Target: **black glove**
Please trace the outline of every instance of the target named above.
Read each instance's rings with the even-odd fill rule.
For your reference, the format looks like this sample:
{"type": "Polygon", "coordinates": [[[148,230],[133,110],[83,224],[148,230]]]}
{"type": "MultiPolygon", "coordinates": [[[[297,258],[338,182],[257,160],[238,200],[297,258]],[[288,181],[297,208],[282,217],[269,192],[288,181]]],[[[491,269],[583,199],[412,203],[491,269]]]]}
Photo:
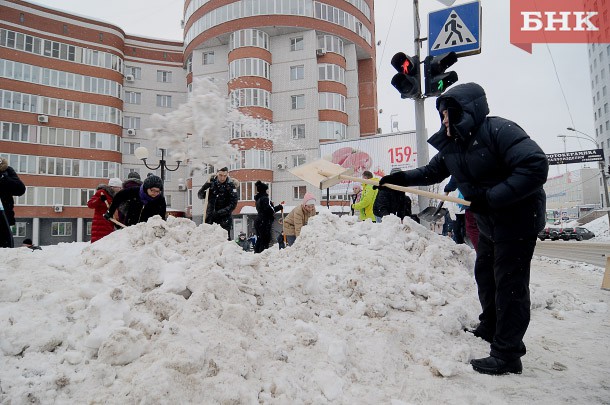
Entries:
{"type": "Polygon", "coordinates": [[[107,198],[105,194],[101,194],[100,199],[103,202],[107,201],[107,198]]]}
{"type": "Polygon", "coordinates": [[[384,176],[379,180],[379,185],[380,187],[384,185],[385,184],[390,184],[402,186],[409,186],[408,182],[407,182],[403,172],[396,172],[396,173],[384,176]]]}
{"type": "Polygon", "coordinates": [[[469,208],[471,212],[482,215],[487,214],[491,211],[491,208],[488,201],[485,193],[484,193],[471,197],[471,203],[469,208]]]}
{"type": "Polygon", "coordinates": [[[112,218],[112,214],[108,211],[107,212],[103,214],[103,216],[106,220],[110,220],[112,218]]]}
{"type": "Polygon", "coordinates": [[[283,205],[280,204],[276,206],[275,209],[276,212],[279,211],[283,210],[284,206],[283,208],[283,205]]]}

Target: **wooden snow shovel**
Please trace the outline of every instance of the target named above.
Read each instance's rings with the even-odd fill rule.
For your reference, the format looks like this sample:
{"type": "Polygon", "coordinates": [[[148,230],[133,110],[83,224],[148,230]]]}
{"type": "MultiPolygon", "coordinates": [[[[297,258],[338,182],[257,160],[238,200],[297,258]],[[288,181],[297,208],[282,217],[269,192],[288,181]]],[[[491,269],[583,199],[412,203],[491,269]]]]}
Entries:
{"type": "MultiPolygon", "coordinates": [[[[125,227],[127,226],[113,218],[109,218],[108,220],[113,223],[123,228],[127,228],[125,227]]],[[[105,203],[108,209],[110,206],[110,205],[107,200],[104,200],[105,203]]],[[[103,196],[103,193],[102,194],[103,196]]]]}
{"type": "MultiPolygon", "coordinates": [[[[321,189],[328,188],[338,183],[342,180],[347,180],[372,185],[378,185],[378,180],[366,179],[350,176],[354,170],[350,168],[346,168],[323,159],[320,159],[313,162],[290,169],[289,172],[309,183],[321,189]]],[[[391,189],[410,193],[424,196],[429,198],[452,202],[468,206],[470,206],[470,202],[459,198],[418,189],[390,184],[385,184],[383,186],[391,189]]]]}

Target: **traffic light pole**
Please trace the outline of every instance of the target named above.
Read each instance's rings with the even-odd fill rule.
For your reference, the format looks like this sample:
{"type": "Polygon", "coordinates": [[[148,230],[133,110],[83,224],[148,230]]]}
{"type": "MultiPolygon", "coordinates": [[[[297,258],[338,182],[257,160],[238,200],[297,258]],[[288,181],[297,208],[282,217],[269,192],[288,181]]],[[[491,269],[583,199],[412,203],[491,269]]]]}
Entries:
{"type": "MultiPolygon", "coordinates": [[[[429,160],[427,137],[425,125],[424,96],[420,96],[414,99],[415,111],[416,138],[417,152],[417,166],[420,167],[427,165],[429,160]]],[[[414,40],[415,52],[418,60],[421,60],[420,55],[421,40],[420,37],[419,12],[419,0],[413,0],[414,22],[414,40]]],[[[419,205],[419,213],[429,206],[429,198],[420,196],[418,197],[419,205]]]]}

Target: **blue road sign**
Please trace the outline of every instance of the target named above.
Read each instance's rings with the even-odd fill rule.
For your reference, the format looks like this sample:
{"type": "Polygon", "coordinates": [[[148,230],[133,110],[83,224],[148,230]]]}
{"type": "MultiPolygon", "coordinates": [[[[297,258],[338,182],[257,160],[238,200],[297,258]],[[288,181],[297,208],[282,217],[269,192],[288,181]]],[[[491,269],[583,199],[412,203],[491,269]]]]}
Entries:
{"type": "Polygon", "coordinates": [[[476,54],[481,52],[481,44],[480,40],[481,36],[481,9],[480,2],[475,2],[469,3],[429,13],[428,20],[428,27],[429,33],[428,37],[429,51],[429,55],[434,56],[453,51],[460,55],[476,54]]]}

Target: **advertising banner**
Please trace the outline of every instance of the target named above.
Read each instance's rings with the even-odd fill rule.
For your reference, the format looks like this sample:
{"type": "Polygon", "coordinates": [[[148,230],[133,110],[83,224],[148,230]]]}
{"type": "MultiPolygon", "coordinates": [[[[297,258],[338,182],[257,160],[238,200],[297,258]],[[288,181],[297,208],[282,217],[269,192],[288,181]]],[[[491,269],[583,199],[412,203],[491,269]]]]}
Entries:
{"type": "MultiPolygon", "coordinates": [[[[353,140],[324,143],[320,145],[320,153],[321,157],[345,168],[350,168],[354,170],[353,177],[361,177],[365,170],[371,171],[375,177],[379,178],[389,173],[394,167],[403,170],[417,168],[416,132],[402,132],[390,134],[360,138],[353,140]]],[[[352,193],[353,182],[344,181],[330,188],[330,195],[347,194],[352,193]]]]}

